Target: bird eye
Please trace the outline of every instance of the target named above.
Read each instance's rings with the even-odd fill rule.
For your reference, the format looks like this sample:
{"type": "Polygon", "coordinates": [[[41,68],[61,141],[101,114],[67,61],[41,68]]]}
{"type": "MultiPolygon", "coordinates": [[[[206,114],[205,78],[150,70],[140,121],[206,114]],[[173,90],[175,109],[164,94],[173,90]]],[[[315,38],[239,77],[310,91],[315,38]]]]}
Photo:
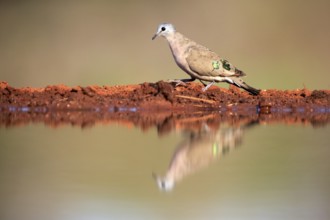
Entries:
{"type": "Polygon", "coordinates": [[[164,31],[167,29],[164,27],[162,27],[161,30],[164,31]]]}

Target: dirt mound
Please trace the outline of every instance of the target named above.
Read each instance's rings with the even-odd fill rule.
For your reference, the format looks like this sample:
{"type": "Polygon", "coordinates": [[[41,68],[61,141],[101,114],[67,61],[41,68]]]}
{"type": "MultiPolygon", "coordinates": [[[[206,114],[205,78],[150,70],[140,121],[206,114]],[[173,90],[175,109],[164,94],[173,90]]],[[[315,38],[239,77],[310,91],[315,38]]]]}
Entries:
{"type": "Polygon", "coordinates": [[[114,110],[122,108],[146,110],[150,111],[171,109],[172,110],[184,109],[185,110],[233,108],[251,107],[257,107],[260,111],[267,112],[285,107],[293,109],[299,108],[308,109],[330,106],[330,90],[316,90],[312,91],[304,89],[288,91],[272,90],[263,90],[258,96],[254,96],[233,86],[228,89],[221,88],[213,86],[203,93],[201,83],[188,83],[184,86],[179,86],[175,87],[173,84],[162,81],[154,83],[144,83],[137,85],[107,86],[68,87],[63,85],[48,86],[44,88],[14,88],[5,82],[0,82],[0,106],[4,112],[6,108],[23,107],[34,108],[42,110],[56,109],[65,110],[99,110],[113,108],[114,110]]]}
{"type": "Polygon", "coordinates": [[[137,85],[107,86],[68,87],[63,85],[51,86],[44,88],[14,88],[4,82],[0,82],[0,126],[16,126],[31,123],[42,123],[54,127],[64,124],[70,124],[74,126],[89,127],[99,123],[119,123],[131,127],[139,127],[143,130],[156,126],[160,134],[165,133],[170,130],[182,127],[185,129],[202,126],[202,124],[215,124],[224,123],[235,124],[256,122],[261,124],[268,123],[289,123],[310,124],[314,126],[321,126],[330,123],[330,90],[320,90],[310,91],[305,89],[290,91],[268,90],[263,91],[257,96],[253,96],[235,87],[225,89],[213,86],[205,92],[201,91],[202,85],[194,83],[176,87],[170,83],[161,81],[156,83],[145,83],[137,85]]]}

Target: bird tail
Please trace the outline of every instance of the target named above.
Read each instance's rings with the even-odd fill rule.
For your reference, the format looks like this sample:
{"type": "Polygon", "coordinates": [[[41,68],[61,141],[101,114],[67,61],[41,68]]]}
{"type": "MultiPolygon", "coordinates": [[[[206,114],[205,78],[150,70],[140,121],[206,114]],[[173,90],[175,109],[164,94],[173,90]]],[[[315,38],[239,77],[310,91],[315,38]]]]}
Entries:
{"type": "Polygon", "coordinates": [[[257,89],[252,87],[247,84],[240,78],[231,78],[232,82],[232,84],[236,85],[236,86],[245,90],[251,94],[254,95],[258,95],[260,93],[260,89],[257,89]]]}
{"type": "Polygon", "coordinates": [[[238,69],[235,69],[235,74],[232,76],[235,76],[242,77],[247,75],[242,71],[238,69]]]}

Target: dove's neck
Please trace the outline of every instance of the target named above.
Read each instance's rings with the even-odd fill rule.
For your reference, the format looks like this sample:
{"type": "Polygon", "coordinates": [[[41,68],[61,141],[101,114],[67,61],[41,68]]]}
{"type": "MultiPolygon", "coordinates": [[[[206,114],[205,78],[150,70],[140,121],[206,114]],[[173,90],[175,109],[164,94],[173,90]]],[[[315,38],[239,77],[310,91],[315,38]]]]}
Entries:
{"type": "Polygon", "coordinates": [[[187,48],[194,42],[187,38],[185,36],[178,32],[174,32],[166,36],[166,40],[168,41],[170,48],[175,59],[178,64],[182,64],[180,63],[183,61],[179,60],[183,58],[187,48]]]}

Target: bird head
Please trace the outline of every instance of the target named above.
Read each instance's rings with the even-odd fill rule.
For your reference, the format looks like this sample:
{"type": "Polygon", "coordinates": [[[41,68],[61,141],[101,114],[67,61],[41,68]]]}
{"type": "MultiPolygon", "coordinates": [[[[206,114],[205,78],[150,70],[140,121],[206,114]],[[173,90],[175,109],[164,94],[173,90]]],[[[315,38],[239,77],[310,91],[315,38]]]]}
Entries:
{"type": "Polygon", "coordinates": [[[170,34],[175,32],[175,28],[172,24],[168,23],[163,23],[159,25],[157,31],[153,37],[152,38],[153,41],[156,37],[161,36],[165,37],[169,35],[170,34]]]}
{"type": "Polygon", "coordinates": [[[164,177],[161,177],[157,175],[154,172],[152,175],[156,181],[156,182],[158,186],[161,191],[169,192],[170,191],[173,189],[175,184],[174,183],[173,179],[168,178],[164,177]]]}

